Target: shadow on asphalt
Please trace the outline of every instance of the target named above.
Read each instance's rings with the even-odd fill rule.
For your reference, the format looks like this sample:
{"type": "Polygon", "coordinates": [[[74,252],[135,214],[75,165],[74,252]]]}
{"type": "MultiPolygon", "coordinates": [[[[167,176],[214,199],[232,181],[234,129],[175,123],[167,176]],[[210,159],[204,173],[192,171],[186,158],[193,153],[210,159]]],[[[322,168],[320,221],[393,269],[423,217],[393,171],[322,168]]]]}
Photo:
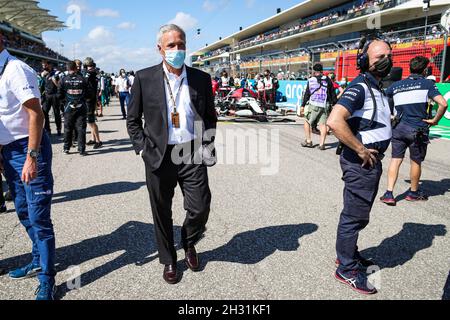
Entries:
{"type": "Polygon", "coordinates": [[[450,300],[450,270],[449,273],[446,284],[445,283],[444,291],[443,295],[442,300],[450,300]]]}
{"type": "MultiPolygon", "coordinates": [[[[76,244],[57,249],[56,255],[58,264],[57,268],[59,273],[66,270],[71,266],[78,266],[88,261],[106,256],[118,252],[123,252],[120,256],[97,267],[81,275],[81,285],[84,287],[102,278],[115,271],[132,264],[138,264],[145,259],[147,263],[156,259],[157,255],[150,257],[149,256],[157,253],[157,249],[155,243],[154,228],[152,224],[132,221],[125,224],[115,231],[110,234],[88,239],[76,244]]],[[[70,290],[66,283],[61,283],[57,289],[57,298],[61,300],[70,290]]],[[[175,233],[180,233],[180,227],[175,227],[175,233]]]]}
{"type": "Polygon", "coordinates": [[[379,246],[367,249],[361,252],[361,254],[364,258],[372,261],[381,269],[390,268],[394,268],[402,265],[413,259],[416,253],[431,247],[435,238],[439,236],[445,236],[447,232],[445,225],[428,225],[412,223],[405,223],[402,230],[397,234],[382,241],[379,246]]]}
{"type": "MultiPolygon", "coordinates": [[[[430,197],[433,197],[442,196],[450,192],[450,179],[443,179],[440,181],[435,181],[425,180],[420,182],[419,189],[421,190],[430,197]]],[[[405,192],[397,196],[396,199],[399,202],[405,200],[410,190],[406,190],[405,192]]],[[[409,180],[405,180],[406,183],[410,184],[412,182],[409,180]]]]}
{"type": "Polygon", "coordinates": [[[69,191],[56,194],[53,197],[53,204],[79,200],[96,197],[107,195],[111,195],[124,193],[138,190],[147,184],[144,182],[115,182],[89,187],[84,189],[74,190],[69,191]]]}
{"type": "Polygon", "coordinates": [[[210,261],[219,261],[246,264],[256,264],[278,251],[297,251],[300,246],[299,239],[304,236],[314,233],[318,230],[317,224],[299,224],[297,225],[285,225],[268,227],[242,233],[236,235],[226,244],[213,250],[205,252],[200,254],[201,264],[202,271],[210,261]]]}
{"type": "MultiPolygon", "coordinates": [[[[79,243],[56,249],[56,268],[58,273],[64,272],[73,266],[79,266],[86,262],[116,253],[123,252],[121,255],[93,269],[81,274],[80,283],[84,287],[102,278],[115,271],[132,264],[139,266],[152,262],[158,258],[153,225],[141,222],[131,221],[122,226],[110,234],[100,236],[85,240],[79,243]]],[[[8,270],[12,270],[17,267],[28,263],[31,259],[30,253],[0,261],[4,273],[8,270]]],[[[61,299],[69,292],[68,283],[64,282],[57,287],[56,299],[61,299]]],[[[174,225],[175,244],[180,242],[181,227],[174,225]]],[[[68,275],[67,280],[68,282],[74,274],[68,275]]],[[[179,245],[177,249],[182,248],[179,245]]]]}

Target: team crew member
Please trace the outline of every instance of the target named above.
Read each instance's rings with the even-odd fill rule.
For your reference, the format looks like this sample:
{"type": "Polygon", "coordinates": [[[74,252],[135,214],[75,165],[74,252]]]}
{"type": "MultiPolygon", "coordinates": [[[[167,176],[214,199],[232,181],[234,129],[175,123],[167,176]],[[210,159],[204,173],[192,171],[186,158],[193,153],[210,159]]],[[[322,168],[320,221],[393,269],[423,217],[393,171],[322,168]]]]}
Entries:
{"type": "Polygon", "coordinates": [[[52,149],[49,137],[43,130],[45,118],[40,103],[41,96],[39,90],[37,76],[33,69],[18,59],[10,55],[8,51],[4,49],[2,36],[0,33],[0,95],[2,99],[0,106],[0,149],[2,162],[0,167],[4,169],[4,173],[14,200],[16,210],[20,221],[25,228],[32,243],[32,261],[26,265],[10,272],[9,276],[14,279],[23,279],[38,274],[40,284],[36,292],[36,300],[53,300],[55,284],[55,236],[50,215],[53,190],[52,161],[52,149]]]}
{"type": "Polygon", "coordinates": [[[228,76],[228,73],[225,71],[223,71],[220,79],[219,80],[219,91],[222,97],[223,97],[227,96],[231,89],[231,80],[228,76]]]}
{"type": "Polygon", "coordinates": [[[60,101],[58,95],[58,88],[60,79],[56,72],[53,68],[50,62],[44,60],[42,63],[42,67],[46,73],[43,79],[42,85],[41,92],[43,92],[43,109],[45,117],[45,129],[49,135],[51,132],[49,116],[50,111],[53,110],[58,137],[62,134],[62,125],[60,101]]]}
{"type": "Polygon", "coordinates": [[[272,104],[274,100],[273,97],[273,88],[274,88],[273,84],[273,80],[272,78],[269,70],[266,70],[264,73],[263,84],[264,82],[264,99],[266,107],[267,105],[268,104],[272,104]]]}
{"type": "Polygon", "coordinates": [[[123,68],[120,72],[120,76],[116,79],[116,92],[119,97],[122,115],[124,120],[126,120],[127,116],[127,112],[126,108],[128,108],[129,99],[130,93],[130,82],[128,78],[124,69],[123,68]]]}
{"type": "Polygon", "coordinates": [[[325,150],[325,143],[328,131],[326,124],[330,107],[335,104],[337,99],[335,90],[331,81],[329,78],[323,75],[323,67],[320,63],[313,66],[314,76],[309,79],[302,104],[302,113],[303,113],[307,104],[309,109],[305,114],[305,120],[304,127],[306,139],[301,145],[302,147],[309,148],[313,148],[314,146],[311,137],[312,129],[319,125],[320,133],[320,139],[319,150],[325,150]]]}
{"type": "Polygon", "coordinates": [[[86,156],[86,138],[87,116],[87,110],[86,99],[90,94],[88,90],[89,87],[85,78],[77,72],[77,68],[75,62],[69,62],[67,65],[67,69],[69,73],[63,80],[59,90],[60,98],[65,101],[65,113],[64,111],[65,120],[64,154],[69,154],[72,143],[74,129],[76,130],[78,139],[78,151],[82,156],[86,156]]]}
{"type": "Polygon", "coordinates": [[[425,79],[426,72],[430,61],[426,57],[418,56],[410,61],[410,69],[411,75],[406,79],[395,83],[388,89],[387,94],[393,100],[396,111],[396,115],[398,123],[393,130],[392,149],[392,158],[388,175],[388,189],[381,199],[381,201],[389,205],[396,206],[396,201],[393,192],[398,178],[399,170],[405,156],[406,150],[409,149],[411,164],[410,172],[411,186],[406,197],[406,201],[425,201],[429,198],[423,191],[419,190],[419,183],[422,171],[422,164],[426,157],[429,140],[429,127],[437,125],[444,115],[448,106],[446,100],[439,92],[436,86],[431,80],[425,79]],[[440,105],[436,115],[432,118],[430,109],[429,98],[440,105]]]}
{"type": "Polygon", "coordinates": [[[96,66],[92,58],[87,57],[84,62],[85,71],[84,76],[86,78],[89,89],[90,94],[87,98],[86,101],[88,109],[87,112],[87,121],[91,129],[92,135],[92,139],[86,145],[93,145],[95,150],[101,148],[103,144],[100,139],[99,131],[98,127],[96,123],[96,115],[95,115],[97,104],[97,92],[98,86],[97,73],[96,66]]]}
{"type": "Polygon", "coordinates": [[[358,235],[369,223],[370,212],[377,194],[382,173],[382,158],[390,143],[392,135],[391,124],[391,114],[388,100],[380,86],[380,81],[389,74],[392,67],[392,51],[389,43],[376,39],[366,42],[363,38],[358,55],[358,66],[362,73],[353,81],[331,113],[328,124],[343,145],[343,149],[340,159],[345,184],[344,195],[344,206],[338,227],[336,247],[339,265],[335,275],[336,279],[362,294],[373,294],[377,292],[367,281],[367,274],[361,269],[372,264],[360,256],[357,245],[358,235]]]}

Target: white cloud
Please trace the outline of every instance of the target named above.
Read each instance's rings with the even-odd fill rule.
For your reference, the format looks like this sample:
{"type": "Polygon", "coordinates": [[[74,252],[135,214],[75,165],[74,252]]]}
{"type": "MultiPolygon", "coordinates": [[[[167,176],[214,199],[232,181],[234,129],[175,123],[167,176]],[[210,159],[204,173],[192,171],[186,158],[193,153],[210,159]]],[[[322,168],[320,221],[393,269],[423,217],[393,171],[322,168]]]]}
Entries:
{"type": "MultiPolygon", "coordinates": [[[[77,58],[82,60],[88,56],[93,58],[99,68],[107,72],[117,73],[122,68],[136,71],[156,64],[161,62],[161,57],[156,48],[144,47],[131,47],[119,42],[113,33],[103,26],[98,26],[90,31],[87,36],[77,42],[64,42],[64,55],[71,60],[77,58]]],[[[61,50],[59,46],[59,40],[48,38],[44,36],[44,40],[49,47],[54,50],[59,52],[61,50]]]]}
{"type": "Polygon", "coordinates": [[[169,23],[175,24],[177,25],[186,31],[195,28],[198,22],[198,20],[193,17],[189,14],[182,12],[178,12],[175,17],[175,18],[169,21],[169,23]]]}
{"type": "Polygon", "coordinates": [[[128,30],[135,29],[136,25],[136,24],[129,22],[124,22],[117,25],[118,30],[119,29],[121,29],[128,30]]]}
{"type": "Polygon", "coordinates": [[[103,26],[97,26],[89,32],[88,37],[88,39],[94,41],[98,44],[103,43],[109,43],[113,41],[114,39],[114,34],[107,29],[103,26]]]}
{"type": "Polygon", "coordinates": [[[105,17],[114,18],[118,18],[120,15],[118,11],[107,8],[103,9],[99,9],[95,12],[95,16],[98,17],[105,17]]]}

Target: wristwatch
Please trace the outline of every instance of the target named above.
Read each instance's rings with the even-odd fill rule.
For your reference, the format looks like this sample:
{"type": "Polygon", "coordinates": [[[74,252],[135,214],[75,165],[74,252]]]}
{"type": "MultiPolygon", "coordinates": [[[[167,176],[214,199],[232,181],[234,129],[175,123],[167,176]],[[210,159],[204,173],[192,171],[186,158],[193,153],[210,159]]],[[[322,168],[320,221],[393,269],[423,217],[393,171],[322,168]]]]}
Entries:
{"type": "Polygon", "coordinates": [[[37,159],[39,155],[39,151],[35,150],[30,150],[29,149],[28,154],[32,159],[37,159]]]}

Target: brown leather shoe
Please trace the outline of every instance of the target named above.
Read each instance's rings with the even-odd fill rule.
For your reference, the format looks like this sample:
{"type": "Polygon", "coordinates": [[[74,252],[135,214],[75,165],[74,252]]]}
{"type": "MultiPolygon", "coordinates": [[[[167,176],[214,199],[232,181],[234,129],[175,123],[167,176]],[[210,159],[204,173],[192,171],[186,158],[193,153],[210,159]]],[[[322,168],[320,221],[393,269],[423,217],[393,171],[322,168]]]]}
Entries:
{"type": "Polygon", "coordinates": [[[175,265],[165,265],[163,276],[164,280],[169,284],[177,284],[179,280],[178,274],[177,271],[177,266],[175,265]]]}
{"type": "Polygon", "coordinates": [[[199,257],[196,251],[195,247],[190,247],[192,248],[188,248],[185,252],[185,261],[189,269],[195,272],[199,271],[200,270],[200,266],[199,257]]]}

